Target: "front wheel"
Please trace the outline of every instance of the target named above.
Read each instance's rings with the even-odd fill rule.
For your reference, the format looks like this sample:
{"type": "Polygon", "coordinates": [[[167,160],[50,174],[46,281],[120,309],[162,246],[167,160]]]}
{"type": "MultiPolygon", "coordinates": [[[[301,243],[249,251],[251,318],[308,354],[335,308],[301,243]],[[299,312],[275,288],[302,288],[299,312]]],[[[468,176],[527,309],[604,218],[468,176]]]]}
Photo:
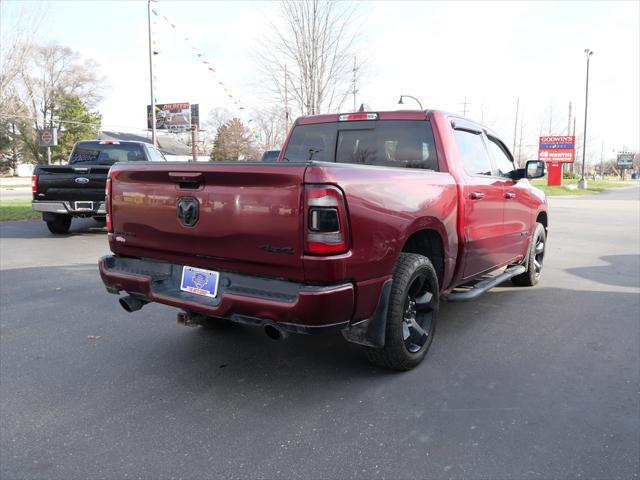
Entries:
{"type": "Polygon", "coordinates": [[[71,223],[72,217],[69,215],[56,215],[54,220],[46,221],[49,231],[54,234],[65,234],[69,231],[71,223]]]}
{"type": "Polygon", "coordinates": [[[524,265],[527,269],[525,272],[512,278],[511,280],[514,285],[521,286],[533,286],[538,283],[542,270],[546,247],[546,233],[544,227],[541,223],[536,223],[536,225],[530,246],[527,263],[524,265]]]}
{"type": "Polygon", "coordinates": [[[402,253],[395,268],[388,308],[384,348],[366,347],[366,356],[373,364],[397,370],[410,370],[419,364],[425,357],[433,339],[439,305],[439,289],[436,271],[428,258],[418,254],[402,253]]]}

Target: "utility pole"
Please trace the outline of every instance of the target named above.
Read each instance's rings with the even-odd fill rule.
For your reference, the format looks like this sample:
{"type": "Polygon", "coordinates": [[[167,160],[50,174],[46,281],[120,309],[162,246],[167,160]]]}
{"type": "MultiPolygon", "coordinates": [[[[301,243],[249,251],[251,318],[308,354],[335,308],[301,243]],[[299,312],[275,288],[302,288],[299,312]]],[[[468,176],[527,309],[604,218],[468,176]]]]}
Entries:
{"type": "Polygon", "coordinates": [[[148,2],[148,35],[149,57],[150,85],[151,109],[151,113],[152,117],[151,120],[152,142],[153,146],[157,146],[156,129],[156,123],[155,100],[153,80],[154,73],[153,70],[153,52],[152,47],[151,24],[151,0],[147,0],[148,2]]]}
{"type": "Polygon", "coordinates": [[[197,125],[193,124],[191,130],[191,137],[192,157],[192,161],[196,162],[197,160],[197,151],[198,133],[198,129],[197,125]]]}
{"type": "Polygon", "coordinates": [[[593,53],[589,48],[584,50],[587,60],[586,76],[585,99],[585,109],[584,132],[582,158],[582,166],[581,179],[578,184],[578,188],[583,189],[587,189],[587,183],[585,177],[585,166],[586,148],[587,126],[588,98],[589,73],[590,57],[593,53]]]}
{"type": "MultiPolygon", "coordinates": [[[[572,108],[572,104],[573,103],[569,102],[568,109],[568,121],[567,132],[567,136],[571,136],[571,120],[572,108]]],[[[566,163],[563,166],[563,170],[568,172],[570,169],[570,164],[566,163]]],[[[575,143],[575,138],[574,140],[574,145],[575,143]]],[[[575,149],[575,144],[574,147],[575,149]]]]}
{"type": "Polygon", "coordinates": [[[548,135],[551,136],[552,132],[552,104],[550,104],[549,111],[549,128],[548,135]]]}
{"type": "Polygon", "coordinates": [[[288,96],[288,78],[287,67],[285,63],[284,70],[284,89],[285,111],[285,124],[286,132],[288,132],[289,128],[289,119],[288,96]]]}
{"type": "MultiPolygon", "coordinates": [[[[573,128],[572,135],[574,138],[574,150],[576,145],[575,143],[576,127],[576,117],[574,114],[573,121],[573,128]]],[[[574,171],[575,157],[575,153],[574,156],[574,163],[571,163],[570,166],[570,171],[573,175],[574,171]]]]}
{"type": "Polygon", "coordinates": [[[354,56],[353,77],[353,111],[356,112],[357,106],[356,108],[357,81],[357,72],[358,70],[356,61],[356,57],[354,56]]]}
{"type": "Polygon", "coordinates": [[[514,130],[513,147],[512,152],[515,152],[516,145],[517,131],[518,124],[519,106],[519,96],[517,99],[515,121],[514,130]]]}
{"type": "Polygon", "coordinates": [[[521,113],[520,130],[519,140],[518,149],[518,156],[516,161],[516,165],[519,166],[520,165],[521,155],[522,142],[523,134],[523,116],[521,113]]]}
{"type": "Polygon", "coordinates": [[[460,104],[463,106],[463,110],[462,115],[465,116],[466,116],[467,112],[467,105],[469,105],[472,103],[467,101],[467,97],[465,95],[464,100],[464,102],[460,104]]]}

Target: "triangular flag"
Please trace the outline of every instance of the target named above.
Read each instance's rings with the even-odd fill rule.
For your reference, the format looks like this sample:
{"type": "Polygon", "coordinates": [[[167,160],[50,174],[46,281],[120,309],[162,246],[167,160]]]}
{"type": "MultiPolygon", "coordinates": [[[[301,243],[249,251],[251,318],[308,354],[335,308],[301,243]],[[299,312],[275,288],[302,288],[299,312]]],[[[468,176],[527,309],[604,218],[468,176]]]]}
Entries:
{"type": "Polygon", "coordinates": [[[202,53],[198,53],[197,56],[199,57],[203,57],[203,54],[202,53]]]}
{"type": "Polygon", "coordinates": [[[152,9],[152,13],[157,16],[159,15],[156,9],[152,9]]]}
{"type": "Polygon", "coordinates": [[[157,55],[161,52],[157,51],[153,51],[154,56],[155,55],[157,55]]]}
{"type": "Polygon", "coordinates": [[[213,67],[208,67],[209,70],[213,72],[215,72],[215,69],[211,68],[213,67]]]}
{"type": "Polygon", "coordinates": [[[203,60],[203,63],[208,64],[209,64],[209,61],[205,60],[203,60]]]}

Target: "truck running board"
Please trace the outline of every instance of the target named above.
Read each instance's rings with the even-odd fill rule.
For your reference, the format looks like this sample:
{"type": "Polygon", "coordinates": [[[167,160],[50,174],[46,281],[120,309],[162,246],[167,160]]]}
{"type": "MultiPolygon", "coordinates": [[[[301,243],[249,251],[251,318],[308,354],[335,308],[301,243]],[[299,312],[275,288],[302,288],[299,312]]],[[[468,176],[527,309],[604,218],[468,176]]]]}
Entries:
{"type": "Polygon", "coordinates": [[[445,298],[450,302],[460,302],[474,299],[496,286],[517,275],[523,274],[526,270],[524,265],[519,265],[507,269],[502,273],[493,277],[480,281],[471,288],[461,292],[455,292],[448,294],[445,298]]]}

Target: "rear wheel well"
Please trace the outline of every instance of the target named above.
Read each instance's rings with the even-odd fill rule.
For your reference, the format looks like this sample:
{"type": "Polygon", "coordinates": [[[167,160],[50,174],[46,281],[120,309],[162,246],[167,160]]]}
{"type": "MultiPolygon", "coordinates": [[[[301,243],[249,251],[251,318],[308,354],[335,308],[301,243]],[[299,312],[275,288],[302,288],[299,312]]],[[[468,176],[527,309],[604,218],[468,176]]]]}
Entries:
{"type": "Polygon", "coordinates": [[[444,254],[443,243],[439,233],[434,230],[422,230],[413,233],[406,241],[401,252],[408,253],[414,253],[422,255],[430,259],[436,271],[438,279],[439,285],[442,286],[444,275],[444,254]]]}

